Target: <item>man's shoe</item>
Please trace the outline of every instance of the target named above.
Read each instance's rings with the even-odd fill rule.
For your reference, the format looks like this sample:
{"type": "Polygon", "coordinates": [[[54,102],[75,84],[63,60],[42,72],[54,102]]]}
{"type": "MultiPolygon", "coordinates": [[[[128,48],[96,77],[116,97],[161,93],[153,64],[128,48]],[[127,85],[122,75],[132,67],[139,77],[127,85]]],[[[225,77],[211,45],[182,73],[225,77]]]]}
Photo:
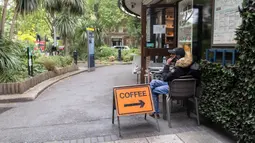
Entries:
{"type": "Polygon", "coordinates": [[[151,117],[155,118],[154,113],[148,115],[152,116],[151,117]]]}
{"type": "Polygon", "coordinates": [[[154,118],[155,118],[155,114],[156,116],[159,120],[160,116],[160,115],[156,113],[153,113],[149,115],[154,118]]]}

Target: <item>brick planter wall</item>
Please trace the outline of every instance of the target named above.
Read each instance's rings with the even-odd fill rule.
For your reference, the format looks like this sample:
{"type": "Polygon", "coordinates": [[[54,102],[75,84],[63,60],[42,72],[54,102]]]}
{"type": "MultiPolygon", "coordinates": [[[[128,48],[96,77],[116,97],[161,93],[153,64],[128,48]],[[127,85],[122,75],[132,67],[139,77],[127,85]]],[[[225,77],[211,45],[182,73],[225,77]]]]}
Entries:
{"type": "Polygon", "coordinates": [[[64,68],[58,69],[57,68],[56,72],[50,71],[42,73],[31,78],[21,82],[9,83],[0,83],[0,95],[13,94],[21,94],[28,90],[29,89],[42,82],[49,79],[63,74],[77,70],[78,70],[78,67],[76,65],[72,65],[64,68]]]}

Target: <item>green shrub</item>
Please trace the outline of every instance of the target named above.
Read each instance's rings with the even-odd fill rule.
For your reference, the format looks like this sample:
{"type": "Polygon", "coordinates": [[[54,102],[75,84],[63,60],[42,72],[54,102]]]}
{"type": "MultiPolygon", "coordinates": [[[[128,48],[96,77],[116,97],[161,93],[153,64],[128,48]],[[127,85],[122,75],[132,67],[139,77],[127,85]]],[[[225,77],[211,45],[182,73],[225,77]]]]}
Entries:
{"type": "Polygon", "coordinates": [[[110,47],[105,46],[101,46],[103,47],[100,47],[96,54],[97,59],[107,58],[108,60],[108,57],[113,56],[117,57],[117,50],[110,47]]]}
{"type": "Polygon", "coordinates": [[[61,67],[65,67],[71,65],[73,62],[73,58],[70,56],[61,56],[59,57],[60,61],[60,65],[61,67]]]}
{"type": "MultiPolygon", "coordinates": [[[[48,70],[43,66],[45,65],[41,64],[40,59],[41,61],[44,57],[44,55],[40,52],[38,50],[33,52],[34,53],[33,56],[33,69],[34,75],[36,75],[44,72],[48,70]]],[[[25,55],[25,58],[24,65],[26,65],[25,68],[27,68],[27,55],[25,55]]]]}
{"type": "Polygon", "coordinates": [[[125,62],[129,62],[133,60],[133,56],[135,55],[139,55],[139,50],[137,49],[132,49],[128,50],[123,50],[122,54],[123,53],[122,55],[124,63],[125,62]]]}
{"type": "Polygon", "coordinates": [[[47,70],[44,66],[44,65],[37,62],[34,62],[33,66],[33,70],[34,74],[35,75],[45,72],[47,70]]]}
{"type": "Polygon", "coordinates": [[[67,56],[65,60],[65,64],[68,66],[72,64],[73,62],[73,57],[69,56],[67,56]]]}
{"type": "Polygon", "coordinates": [[[201,65],[202,69],[202,85],[203,91],[200,97],[200,113],[206,117],[219,124],[223,126],[226,130],[230,132],[240,140],[240,142],[255,142],[254,134],[255,136],[255,121],[254,108],[255,101],[254,78],[247,79],[247,77],[241,80],[240,79],[242,67],[223,67],[219,64],[215,64],[207,62],[203,62],[201,65]],[[250,83],[251,80],[254,83],[250,83]]]}
{"type": "Polygon", "coordinates": [[[131,53],[139,55],[141,54],[140,51],[140,49],[135,48],[131,48],[130,50],[130,54],[131,53]]]}
{"type": "Polygon", "coordinates": [[[240,143],[251,143],[255,142],[255,77],[255,46],[254,48],[255,42],[255,3],[253,2],[241,9],[241,16],[243,20],[241,25],[238,28],[236,32],[237,48],[239,52],[239,59],[238,64],[234,67],[222,67],[218,64],[214,64],[206,62],[202,62],[201,66],[202,68],[203,91],[200,100],[200,110],[203,115],[209,118],[213,121],[222,125],[226,129],[230,132],[237,137],[240,143]]]}
{"type": "Polygon", "coordinates": [[[46,58],[49,58],[54,61],[54,62],[57,68],[58,67],[65,67],[71,65],[73,61],[73,58],[70,56],[50,56],[46,58]]]}
{"type": "Polygon", "coordinates": [[[108,60],[111,62],[115,61],[116,59],[114,56],[110,56],[108,60]]]}
{"type": "Polygon", "coordinates": [[[2,83],[13,82],[20,81],[20,77],[19,76],[16,72],[15,70],[8,70],[3,72],[2,71],[0,78],[0,82],[2,83]]]}
{"type": "Polygon", "coordinates": [[[49,71],[53,71],[58,67],[65,67],[71,65],[73,62],[73,58],[70,56],[43,56],[39,58],[38,58],[36,62],[41,64],[42,65],[49,71]]]}
{"type": "Polygon", "coordinates": [[[130,61],[130,57],[128,56],[124,56],[123,59],[124,62],[129,62],[130,61]]]}
{"type": "Polygon", "coordinates": [[[0,82],[5,82],[3,83],[10,82],[14,82],[21,81],[22,79],[27,77],[26,71],[27,69],[25,65],[24,64],[25,59],[24,59],[26,51],[21,43],[12,41],[13,40],[5,39],[0,39],[0,82]]]}
{"type": "Polygon", "coordinates": [[[37,62],[41,64],[49,71],[56,71],[56,65],[57,65],[56,61],[53,60],[55,59],[48,57],[44,56],[46,57],[40,57],[37,62]]]}
{"type": "Polygon", "coordinates": [[[16,69],[16,70],[20,68],[20,55],[22,51],[21,52],[21,47],[22,47],[20,43],[11,41],[12,40],[5,39],[1,39],[0,37],[0,72],[2,72],[9,69],[16,69]]]}

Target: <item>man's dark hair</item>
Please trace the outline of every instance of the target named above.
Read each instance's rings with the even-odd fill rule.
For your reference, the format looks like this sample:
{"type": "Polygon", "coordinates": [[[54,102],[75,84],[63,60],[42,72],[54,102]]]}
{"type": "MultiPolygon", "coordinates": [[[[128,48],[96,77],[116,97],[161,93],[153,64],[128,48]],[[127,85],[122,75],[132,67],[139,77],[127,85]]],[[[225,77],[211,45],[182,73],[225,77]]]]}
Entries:
{"type": "Polygon", "coordinates": [[[185,56],[185,52],[183,48],[175,48],[171,50],[168,50],[169,53],[174,54],[179,58],[181,58],[185,56]]]}
{"type": "Polygon", "coordinates": [[[183,48],[175,48],[167,51],[172,54],[174,54],[177,56],[171,61],[174,62],[175,62],[180,59],[184,57],[185,56],[185,52],[183,48]]]}

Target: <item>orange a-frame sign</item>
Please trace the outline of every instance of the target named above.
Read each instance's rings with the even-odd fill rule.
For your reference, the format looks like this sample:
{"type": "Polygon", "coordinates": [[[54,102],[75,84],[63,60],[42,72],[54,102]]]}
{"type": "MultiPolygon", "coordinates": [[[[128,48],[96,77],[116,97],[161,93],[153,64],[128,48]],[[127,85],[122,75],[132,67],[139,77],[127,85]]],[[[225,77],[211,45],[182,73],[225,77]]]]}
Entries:
{"type": "Polygon", "coordinates": [[[136,114],[149,113],[154,112],[154,107],[152,97],[151,90],[149,85],[136,85],[132,86],[128,86],[118,87],[114,87],[115,105],[116,105],[117,115],[120,116],[132,115],[136,114]]]}

